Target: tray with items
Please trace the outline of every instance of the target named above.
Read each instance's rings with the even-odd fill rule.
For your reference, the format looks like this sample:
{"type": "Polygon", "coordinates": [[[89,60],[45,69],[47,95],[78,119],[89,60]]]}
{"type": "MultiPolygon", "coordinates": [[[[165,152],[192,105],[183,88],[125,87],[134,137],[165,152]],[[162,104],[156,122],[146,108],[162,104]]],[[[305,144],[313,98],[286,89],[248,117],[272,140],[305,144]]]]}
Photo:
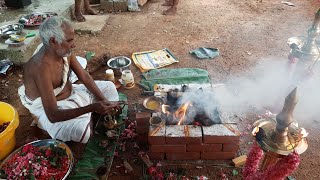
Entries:
{"type": "Polygon", "coordinates": [[[29,33],[27,34],[23,33],[19,35],[10,35],[10,39],[9,37],[5,42],[5,44],[8,44],[10,46],[20,46],[24,44],[25,39],[31,37],[36,36],[36,34],[34,33],[29,33]]]}
{"type": "Polygon", "coordinates": [[[24,27],[23,24],[16,23],[14,24],[10,24],[2,26],[0,28],[1,37],[5,38],[9,38],[11,34],[12,35],[17,35],[21,34],[24,27]]]}
{"type": "Polygon", "coordinates": [[[29,26],[30,27],[34,26],[38,26],[48,18],[53,16],[57,16],[57,13],[51,12],[37,12],[33,13],[20,17],[19,22],[25,26],[29,26]]]}

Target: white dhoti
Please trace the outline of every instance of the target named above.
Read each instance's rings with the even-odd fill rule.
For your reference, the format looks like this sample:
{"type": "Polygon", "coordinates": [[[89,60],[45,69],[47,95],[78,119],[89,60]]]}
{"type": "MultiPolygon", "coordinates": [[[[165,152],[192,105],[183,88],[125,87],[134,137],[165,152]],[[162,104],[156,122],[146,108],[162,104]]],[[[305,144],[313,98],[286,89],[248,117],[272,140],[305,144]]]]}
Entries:
{"type": "MultiPolygon", "coordinates": [[[[64,141],[71,141],[80,142],[86,143],[90,136],[90,128],[87,128],[90,122],[91,113],[87,113],[70,120],[65,121],[61,122],[51,123],[46,114],[42,105],[41,98],[38,98],[33,101],[30,101],[24,92],[24,86],[19,88],[19,95],[22,102],[24,106],[28,108],[31,113],[37,118],[37,122],[38,127],[48,132],[49,135],[54,139],[58,139],[64,141]]],[[[90,104],[95,101],[93,94],[82,84],[73,84],[73,90],[70,96],[66,99],[57,102],[58,109],[70,109],[82,107],[90,104]]],[[[108,81],[95,81],[98,87],[105,96],[109,101],[118,101],[119,97],[115,86],[112,82],[108,81]]]]}
{"type": "MultiPolygon", "coordinates": [[[[34,100],[32,100],[26,96],[25,91],[24,85],[18,89],[18,93],[20,97],[22,104],[29,110],[32,115],[36,117],[37,121],[36,123],[38,127],[48,132],[50,136],[54,139],[58,139],[64,141],[87,142],[91,134],[89,126],[91,115],[91,113],[87,113],[70,120],[65,121],[61,122],[51,123],[46,114],[43,107],[41,97],[39,97],[34,100]]],[[[73,88],[70,96],[66,99],[57,102],[58,109],[72,109],[81,107],[89,105],[95,101],[94,95],[82,84],[72,84],[73,88]]],[[[118,101],[119,99],[118,93],[115,86],[112,82],[108,81],[95,81],[96,85],[109,101],[118,101]]],[[[54,94],[57,96],[63,89],[67,81],[69,69],[69,66],[67,58],[64,58],[64,71],[63,82],[64,82],[62,86],[54,89],[54,94]]],[[[86,59],[77,56],[77,59],[84,69],[86,65],[86,59]]],[[[78,79],[72,71],[70,78],[70,82],[74,82],[78,79]]],[[[38,51],[41,47],[39,44],[38,51]]]]}

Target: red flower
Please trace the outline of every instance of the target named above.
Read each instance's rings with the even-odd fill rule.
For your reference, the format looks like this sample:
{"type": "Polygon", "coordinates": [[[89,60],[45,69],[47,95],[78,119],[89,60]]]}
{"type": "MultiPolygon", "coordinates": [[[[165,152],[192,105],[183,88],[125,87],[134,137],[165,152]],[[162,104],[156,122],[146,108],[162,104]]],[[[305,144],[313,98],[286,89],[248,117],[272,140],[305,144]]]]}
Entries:
{"type": "Polygon", "coordinates": [[[68,170],[69,165],[69,161],[66,152],[65,155],[57,156],[54,152],[60,151],[60,153],[64,151],[58,147],[53,147],[57,151],[52,151],[51,148],[44,150],[38,147],[30,145],[25,145],[21,150],[21,151],[11,157],[3,167],[3,171],[4,170],[7,177],[6,178],[10,180],[13,179],[29,179],[33,177],[40,180],[44,180],[52,178],[57,179],[62,179],[68,170]],[[59,158],[54,162],[60,166],[52,166],[48,158],[52,155],[59,158]]]}
{"type": "Polygon", "coordinates": [[[45,156],[48,157],[51,155],[51,149],[47,149],[45,152],[45,156]]]}
{"type": "Polygon", "coordinates": [[[262,149],[258,146],[256,142],[255,142],[251,148],[249,152],[248,157],[246,161],[244,171],[243,169],[243,174],[244,178],[245,178],[256,173],[257,169],[259,165],[260,160],[262,159],[263,155],[264,154],[262,149]]]}
{"type": "Polygon", "coordinates": [[[298,166],[300,162],[300,160],[299,155],[295,152],[294,152],[283,158],[278,161],[275,165],[271,166],[266,170],[262,172],[258,172],[257,170],[259,165],[259,163],[263,155],[263,152],[261,148],[255,143],[251,148],[243,171],[243,175],[245,180],[257,180],[255,179],[264,180],[270,180],[268,179],[277,180],[282,180],[287,176],[291,174],[298,166]]]}
{"type": "Polygon", "coordinates": [[[148,168],[147,171],[149,175],[154,175],[158,172],[157,171],[156,167],[152,166],[148,168]]]}

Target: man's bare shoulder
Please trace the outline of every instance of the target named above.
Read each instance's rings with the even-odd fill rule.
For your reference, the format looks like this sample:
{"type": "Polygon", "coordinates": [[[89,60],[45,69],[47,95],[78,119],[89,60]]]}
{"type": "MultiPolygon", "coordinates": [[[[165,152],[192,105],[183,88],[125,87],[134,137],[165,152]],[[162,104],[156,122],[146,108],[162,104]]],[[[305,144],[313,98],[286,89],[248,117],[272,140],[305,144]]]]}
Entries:
{"type": "Polygon", "coordinates": [[[44,53],[40,52],[38,52],[30,58],[28,62],[23,66],[24,72],[26,74],[38,74],[40,72],[46,72],[46,71],[49,67],[45,57],[44,53]]]}

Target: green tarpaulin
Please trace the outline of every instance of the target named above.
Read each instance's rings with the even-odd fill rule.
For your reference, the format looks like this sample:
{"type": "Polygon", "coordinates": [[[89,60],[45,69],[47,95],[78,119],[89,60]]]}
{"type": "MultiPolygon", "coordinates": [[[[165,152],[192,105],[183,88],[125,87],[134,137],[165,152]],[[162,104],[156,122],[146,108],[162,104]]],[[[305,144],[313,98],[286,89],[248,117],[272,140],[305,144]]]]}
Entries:
{"type": "Polygon", "coordinates": [[[215,48],[210,48],[200,47],[200,48],[190,51],[190,54],[192,54],[196,56],[201,59],[207,59],[214,58],[218,56],[219,56],[220,52],[219,54],[219,49],[215,48]]]}
{"type": "Polygon", "coordinates": [[[156,69],[142,74],[143,79],[140,82],[140,84],[145,90],[152,91],[155,84],[168,84],[173,85],[186,84],[199,83],[197,84],[209,83],[209,80],[208,73],[206,70],[195,68],[179,68],[177,69],[156,69]]]}

